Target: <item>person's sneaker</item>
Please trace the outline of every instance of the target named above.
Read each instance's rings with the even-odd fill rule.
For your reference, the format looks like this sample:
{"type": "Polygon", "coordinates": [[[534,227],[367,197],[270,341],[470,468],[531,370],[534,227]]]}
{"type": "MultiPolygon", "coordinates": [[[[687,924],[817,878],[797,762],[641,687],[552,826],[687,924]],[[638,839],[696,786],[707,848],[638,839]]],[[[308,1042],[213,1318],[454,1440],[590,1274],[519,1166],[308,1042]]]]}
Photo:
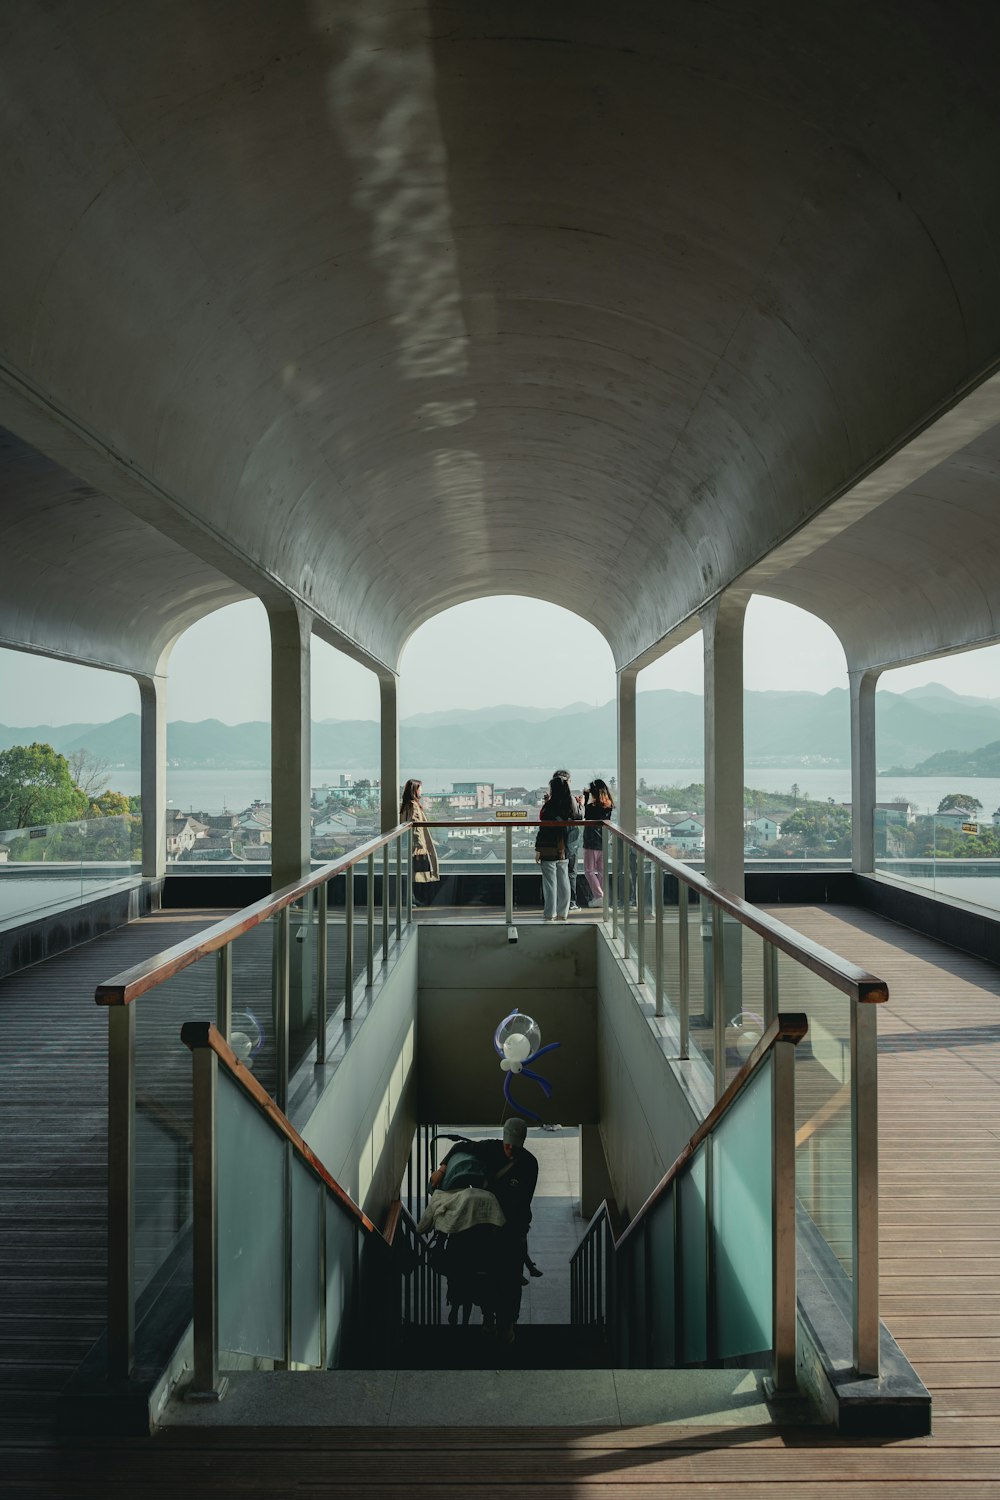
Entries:
{"type": "MultiPolygon", "coordinates": [[[[532,1261],[528,1260],[527,1265],[530,1276],[536,1278],[541,1277],[543,1274],[542,1270],[532,1261]]],[[[527,1285],[527,1282],[522,1283],[527,1285]]]]}
{"type": "Polygon", "coordinates": [[[549,1132],[558,1131],[562,1129],[561,1123],[542,1123],[542,1129],[549,1132]]]}
{"type": "Polygon", "coordinates": [[[501,1328],[498,1328],[497,1335],[498,1341],[503,1344],[510,1345],[514,1344],[515,1334],[513,1324],[508,1324],[501,1328]]]}

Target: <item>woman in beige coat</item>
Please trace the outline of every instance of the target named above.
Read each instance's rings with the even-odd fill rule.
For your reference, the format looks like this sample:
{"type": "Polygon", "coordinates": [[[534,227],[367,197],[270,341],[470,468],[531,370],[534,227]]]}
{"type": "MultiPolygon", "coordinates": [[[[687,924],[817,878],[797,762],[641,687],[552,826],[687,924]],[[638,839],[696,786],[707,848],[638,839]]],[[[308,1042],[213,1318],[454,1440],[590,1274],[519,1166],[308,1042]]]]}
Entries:
{"type": "MultiPolygon", "coordinates": [[[[436,851],[427,822],[427,818],[421,802],[421,780],[411,779],[405,783],[400,808],[400,822],[412,822],[411,840],[413,879],[415,888],[438,882],[440,878],[436,851]]],[[[426,898],[430,898],[431,892],[426,891],[426,898]]]]}

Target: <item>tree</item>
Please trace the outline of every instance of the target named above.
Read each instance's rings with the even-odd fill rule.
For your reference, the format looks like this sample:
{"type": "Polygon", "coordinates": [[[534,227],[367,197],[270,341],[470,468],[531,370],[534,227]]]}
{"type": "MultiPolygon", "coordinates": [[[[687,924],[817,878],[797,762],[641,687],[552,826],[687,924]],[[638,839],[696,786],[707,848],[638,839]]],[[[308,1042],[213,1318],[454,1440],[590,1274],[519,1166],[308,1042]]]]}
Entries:
{"type": "Polygon", "coordinates": [[[0,828],[16,828],[69,821],[86,815],[89,799],[74,783],[68,761],[49,745],[35,742],[29,746],[14,746],[0,754],[0,828]]]}
{"type": "Polygon", "coordinates": [[[957,811],[971,813],[982,810],[982,803],[973,796],[963,793],[953,793],[945,796],[938,805],[937,812],[942,813],[957,811]]]}
{"type": "Polygon", "coordinates": [[[131,813],[131,799],[123,793],[112,791],[103,791],[99,796],[91,801],[89,812],[89,817],[103,817],[126,816],[131,813]]]}
{"type": "Polygon", "coordinates": [[[108,774],[109,763],[99,758],[83,748],[78,748],[66,757],[73,783],[93,802],[97,802],[106,789],[110,778],[108,774]]]}

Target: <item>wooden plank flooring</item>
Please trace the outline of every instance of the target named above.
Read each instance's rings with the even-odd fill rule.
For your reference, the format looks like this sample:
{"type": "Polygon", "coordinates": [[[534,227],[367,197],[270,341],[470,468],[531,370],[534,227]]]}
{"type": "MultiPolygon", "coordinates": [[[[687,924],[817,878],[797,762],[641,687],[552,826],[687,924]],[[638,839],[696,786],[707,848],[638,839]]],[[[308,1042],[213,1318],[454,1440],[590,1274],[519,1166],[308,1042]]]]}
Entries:
{"type": "MultiPolygon", "coordinates": [[[[595,1430],[261,1430],[223,1433],[173,1429],[153,1439],[54,1449],[41,1444],[28,1431],[0,1455],[0,1494],[88,1500],[101,1496],[253,1496],[313,1495],[508,1500],[537,1492],[548,1500],[652,1500],[659,1495],[714,1500],[769,1496],[789,1500],[1000,1500],[1000,972],[876,917],[849,909],[783,908],[781,919],[888,980],[892,998],[879,1014],[883,1315],[935,1396],[935,1436],[903,1443],[842,1443],[830,1432],[807,1428],[718,1430],[708,1427],[595,1430]]],[[[63,1224],[66,1251],[100,1229],[86,1214],[87,1191],[62,1184],[63,1224]]],[[[61,1311],[76,1314],[75,1282],[68,1278],[58,1304],[47,1307],[45,1329],[57,1346],[61,1311]]],[[[9,1336],[30,1328],[29,1310],[10,1309],[9,1336]]]]}

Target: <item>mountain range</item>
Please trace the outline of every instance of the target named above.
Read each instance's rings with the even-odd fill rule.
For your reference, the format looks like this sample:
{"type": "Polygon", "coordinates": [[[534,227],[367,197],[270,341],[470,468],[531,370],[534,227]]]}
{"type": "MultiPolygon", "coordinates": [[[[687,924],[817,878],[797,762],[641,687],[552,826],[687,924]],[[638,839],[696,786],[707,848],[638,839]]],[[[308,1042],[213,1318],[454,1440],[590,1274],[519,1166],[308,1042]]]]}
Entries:
{"type": "MultiPolygon", "coordinates": [[[[462,766],[472,773],[498,766],[614,765],[617,711],[613,700],[597,707],[578,703],[552,711],[515,706],[416,714],[401,723],[402,763],[426,770],[462,766]]],[[[898,693],[880,692],[876,700],[879,765],[924,768],[920,763],[945,752],[963,758],[1000,739],[1000,699],[959,695],[938,684],[898,693]]],[[[849,765],[849,697],[845,688],[821,694],[797,691],[745,692],[745,757],[748,765],[764,768],[823,764],[841,768],[849,765]]],[[[700,767],[703,762],[703,701],[701,695],[664,689],[637,694],[637,736],[640,767],[700,767]]],[[[168,759],[177,766],[195,769],[256,769],[270,765],[270,725],[260,720],[231,726],[210,718],[199,722],[175,721],[168,725],[168,759]]],[[[115,767],[136,768],[139,762],[139,719],[126,714],[107,724],[0,726],[0,750],[38,739],[66,754],[82,749],[115,767]]],[[[375,721],[331,720],[313,723],[312,765],[351,771],[378,764],[379,728],[375,721]]]]}

